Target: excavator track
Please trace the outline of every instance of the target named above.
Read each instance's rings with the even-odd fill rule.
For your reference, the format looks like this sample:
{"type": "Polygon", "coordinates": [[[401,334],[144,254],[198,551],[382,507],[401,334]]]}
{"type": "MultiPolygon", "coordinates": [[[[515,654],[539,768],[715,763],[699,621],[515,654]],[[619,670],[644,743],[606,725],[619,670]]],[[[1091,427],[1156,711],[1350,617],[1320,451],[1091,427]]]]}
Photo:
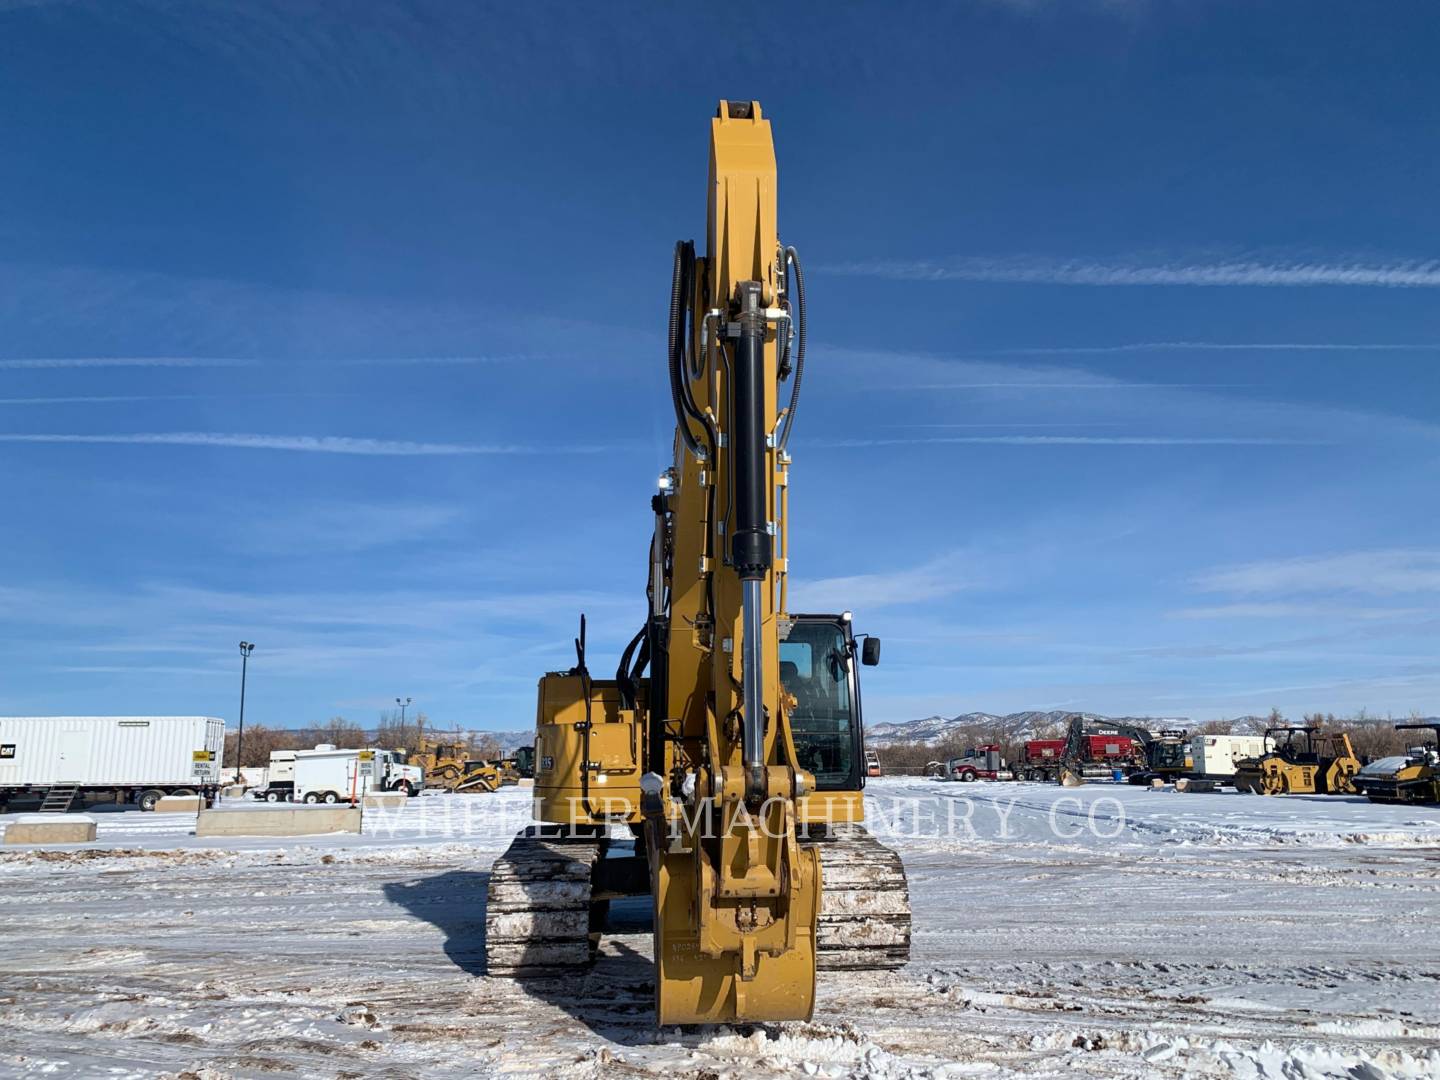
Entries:
{"type": "Polygon", "coordinates": [[[487,974],[514,977],[554,977],[581,971],[592,961],[599,934],[592,929],[592,876],[594,864],[602,856],[604,840],[592,838],[564,839],[532,829],[518,836],[493,866],[489,878],[486,914],[487,974]]]}
{"type": "Polygon", "coordinates": [[[863,826],[837,825],[813,834],[806,843],[820,852],[822,896],[817,935],[817,967],[821,970],[894,970],[907,964],[910,955],[911,917],[907,879],[899,855],[879,843],[863,826]]]}
{"type": "MultiPolygon", "coordinates": [[[[486,912],[487,973],[491,975],[524,978],[556,977],[583,971],[593,959],[599,936],[593,892],[594,865],[604,854],[604,840],[559,838],[531,831],[516,838],[491,869],[486,912]]],[[[911,918],[907,881],[900,857],[859,826],[839,825],[812,834],[803,842],[819,851],[824,882],[817,937],[817,967],[821,970],[893,970],[904,966],[910,958],[911,918]]]]}

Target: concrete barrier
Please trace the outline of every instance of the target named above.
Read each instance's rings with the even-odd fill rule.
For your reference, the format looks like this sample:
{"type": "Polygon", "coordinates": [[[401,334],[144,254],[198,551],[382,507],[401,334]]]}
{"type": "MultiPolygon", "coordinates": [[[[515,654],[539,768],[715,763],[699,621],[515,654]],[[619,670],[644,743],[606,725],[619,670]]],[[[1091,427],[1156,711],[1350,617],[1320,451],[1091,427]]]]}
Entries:
{"type": "Polygon", "coordinates": [[[200,796],[165,796],[158,800],[153,811],[159,813],[176,812],[184,812],[195,813],[203,809],[204,801],[200,796]]]}
{"type": "Polygon", "coordinates": [[[408,796],[403,793],[377,793],[364,795],[362,802],[362,809],[395,809],[402,808],[408,800],[408,796]]]}
{"type": "Polygon", "coordinates": [[[345,807],[304,807],[298,808],[201,811],[198,815],[195,835],[199,837],[222,836],[295,836],[340,833],[361,833],[361,809],[345,807]]]}
{"type": "Polygon", "coordinates": [[[83,815],[47,815],[42,816],[36,815],[23,815],[5,828],[4,844],[69,844],[93,842],[96,838],[96,823],[94,819],[83,815]]]}

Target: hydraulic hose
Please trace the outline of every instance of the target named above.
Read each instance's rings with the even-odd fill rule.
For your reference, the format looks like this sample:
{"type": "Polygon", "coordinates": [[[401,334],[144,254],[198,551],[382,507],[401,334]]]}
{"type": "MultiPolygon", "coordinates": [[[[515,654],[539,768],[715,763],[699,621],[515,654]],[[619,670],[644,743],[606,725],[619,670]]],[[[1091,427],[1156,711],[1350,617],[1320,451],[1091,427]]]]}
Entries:
{"type": "Polygon", "coordinates": [[[802,268],[796,247],[790,246],[785,249],[785,275],[788,289],[790,266],[794,266],[796,299],[795,314],[795,349],[794,378],[790,399],[777,444],[781,450],[786,448],[799,400],[804,369],[806,338],[806,310],[802,268]]]}
{"type": "Polygon", "coordinates": [[[586,619],[583,613],[580,618],[580,632],[575,641],[577,664],[573,672],[580,678],[585,717],[582,728],[581,781],[582,806],[587,816],[593,821],[596,815],[590,799],[590,762],[592,718],[592,683],[586,660],[586,619]]]}
{"type": "Polygon", "coordinates": [[[704,426],[705,421],[690,393],[687,356],[690,348],[690,312],[694,281],[695,256],[693,242],[679,241],[675,248],[671,298],[669,315],[668,358],[670,381],[678,431],[692,455],[700,460],[705,460],[707,454],[695,437],[690,425],[691,419],[704,426]]]}

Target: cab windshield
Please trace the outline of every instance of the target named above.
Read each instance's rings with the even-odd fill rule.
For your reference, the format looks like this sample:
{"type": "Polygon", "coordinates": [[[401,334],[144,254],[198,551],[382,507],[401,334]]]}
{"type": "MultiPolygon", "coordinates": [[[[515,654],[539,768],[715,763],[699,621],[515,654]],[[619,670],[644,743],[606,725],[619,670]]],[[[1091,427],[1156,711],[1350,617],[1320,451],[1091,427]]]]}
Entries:
{"type": "Polygon", "coordinates": [[[829,622],[796,620],[779,647],[780,677],[785,690],[797,700],[790,717],[800,765],[814,774],[819,790],[846,789],[857,785],[855,757],[857,746],[851,659],[848,643],[841,626],[829,622]]]}

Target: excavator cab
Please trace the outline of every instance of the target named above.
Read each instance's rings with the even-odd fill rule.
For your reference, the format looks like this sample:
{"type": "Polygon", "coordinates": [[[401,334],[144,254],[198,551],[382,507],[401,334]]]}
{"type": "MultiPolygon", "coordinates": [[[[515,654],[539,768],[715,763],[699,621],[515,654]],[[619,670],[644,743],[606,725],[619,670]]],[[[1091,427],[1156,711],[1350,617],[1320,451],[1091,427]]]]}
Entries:
{"type": "MultiPolygon", "coordinates": [[[[865,774],[858,662],[865,658],[857,647],[848,613],[841,615],[795,615],[780,627],[779,657],[781,684],[795,702],[790,712],[791,728],[801,766],[814,774],[818,791],[851,791],[864,787],[865,774]]],[[[866,638],[865,643],[875,642],[874,655],[878,661],[878,638],[866,638]]]]}

